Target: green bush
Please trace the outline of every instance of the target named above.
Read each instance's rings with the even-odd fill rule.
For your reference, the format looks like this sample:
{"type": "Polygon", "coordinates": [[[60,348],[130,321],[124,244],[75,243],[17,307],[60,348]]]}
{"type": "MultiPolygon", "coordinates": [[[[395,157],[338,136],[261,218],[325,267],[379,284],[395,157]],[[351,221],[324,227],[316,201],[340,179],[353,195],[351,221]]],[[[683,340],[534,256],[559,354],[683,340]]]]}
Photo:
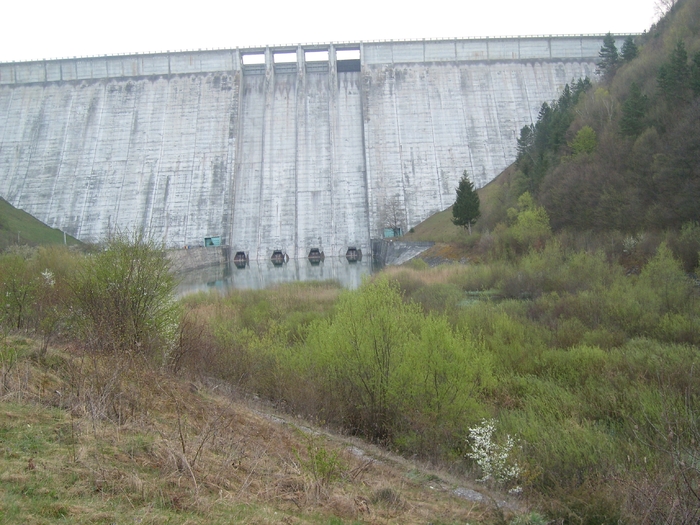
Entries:
{"type": "Polygon", "coordinates": [[[39,277],[32,264],[31,259],[33,252],[24,253],[17,251],[0,255],[0,297],[2,301],[2,307],[0,315],[0,323],[4,326],[11,329],[18,329],[27,328],[28,323],[34,307],[34,303],[41,284],[39,277]]]}
{"type": "Polygon", "coordinates": [[[422,259],[418,257],[414,257],[414,258],[405,263],[405,266],[414,270],[423,271],[421,270],[426,270],[430,267],[427,262],[422,259]]]}
{"type": "Polygon", "coordinates": [[[178,306],[174,299],[176,282],[170,270],[170,263],[162,248],[142,234],[119,234],[109,240],[104,249],[86,258],[73,284],[78,322],[83,339],[91,349],[117,354],[131,352],[162,359],[166,357],[176,337],[179,314],[178,306]]]}
{"type": "Polygon", "coordinates": [[[640,276],[639,283],[640,287],[646,287],[654,293],[657,299],[656,303],[660,313],[685,311],[692,293],[692,286],[683,269],[666,244],[662,243],[659,247],[655,256],[645,265],[640,276]]]}
{"type": "Polygon", "coordinates": [[[454,331],[444,317],[431,315],[419,321],[419,332],[411,342],[399,369],[397,385],[400,418],[396,425],[396,441],[402,441],[406,451],[435,459],[449,455],[451,451],[460,448],[465,427],[488,414],[481,401],[482,395],[494,386],[492,356],[465,331],[454,331]]]}
{"type": "Polygon", "coordinates": [[[483,264],[469,265],[464,268],[464,271],[454,274],[449,281],[459,286],[462,290],[478,292],[492,290],[497,287],[497,283],[505,281],[515,272],[515,268],[511,264],[501,261],[495,261],[488,264],[483,264]]]}
{"type": "Polygon", "coordinates": [[[462,291],[455,285],[444,283],[437,283],[423,286],[410,295],[410,299],[420,304],[425,312],[450,313],[455,311],[459,302],[463,299],[464,295],[462,291]]]}
{"type": "Polygon", "coordinates": [[[358,292],[349,292],[341,295],[334,317],[330,320],[316,323],[310,331],[307,344],[319,363],[327,369],[329,399],[337,399],[338,406],[344,407],[348,425],[374,439],[386,439],[390,436],[400,397],[398,388],[399,370],[420,317],[419,309],[415,304],[404,302],[396,286],[383,277],[372,282],[365,283],[358,292]]]}

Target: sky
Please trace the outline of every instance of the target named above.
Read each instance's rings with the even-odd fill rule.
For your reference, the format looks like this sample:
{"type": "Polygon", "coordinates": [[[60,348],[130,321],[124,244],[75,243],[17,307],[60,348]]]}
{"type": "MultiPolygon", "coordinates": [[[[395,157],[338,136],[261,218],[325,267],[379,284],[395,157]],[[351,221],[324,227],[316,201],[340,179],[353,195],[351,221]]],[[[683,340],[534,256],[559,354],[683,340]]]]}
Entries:
{"type": "Polygon", "coordinates": [[[649,28],[655,19],[654,0],[588,0],[581,2],[554,0],[442,0],[402,1],[368,0],[222,0],[170,1],[140,0],[9,0],[2,8],[2,25],[0,29],[0,62],[115,54],[310,43],[466,37],[569,34],[636,33],[649,28]]]}

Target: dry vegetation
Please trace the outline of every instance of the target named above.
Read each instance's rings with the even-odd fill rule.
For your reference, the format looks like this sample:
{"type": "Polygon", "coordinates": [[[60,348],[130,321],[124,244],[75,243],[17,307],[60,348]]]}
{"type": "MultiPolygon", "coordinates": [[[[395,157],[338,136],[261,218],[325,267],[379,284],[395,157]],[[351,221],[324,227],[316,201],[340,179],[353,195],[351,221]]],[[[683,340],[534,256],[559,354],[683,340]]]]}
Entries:
{"type": "Polygon", "coordinates": [[[11,337],[3,342],[3,356],[14,350],[14,361],[3,360],[0,411],[0,512],[3,523],[261,523],[439,523],[494,522],[503,517],[487,500],[478,504],[455,496],[456,481],[445,473],[432,472],[356,440],[330,435],[299,420],[274,416],[261,404],[244,400],[222,384],[211,387],[176,378],[139,357],[90,356],[73,348],[52,349],[41,359],[35,341],[11,337]]]}

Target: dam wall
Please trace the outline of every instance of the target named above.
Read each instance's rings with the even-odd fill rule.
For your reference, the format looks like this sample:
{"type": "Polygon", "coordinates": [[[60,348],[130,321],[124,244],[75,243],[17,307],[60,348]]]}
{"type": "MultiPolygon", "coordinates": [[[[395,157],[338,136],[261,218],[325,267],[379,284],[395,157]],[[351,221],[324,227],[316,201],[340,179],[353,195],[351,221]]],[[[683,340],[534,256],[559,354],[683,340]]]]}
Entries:
{"type": "Polygon", "coordinates": [[[305,257],[313,246],[332,256],[344,255],[349,246],[371,253],[371,238],[381,237],[385,227],[399,225],[404,231],[453,203],[458,180],[466,168],[477,188],[485,185],[516,158],[516,141],[521,127],[535,121],[542,102],[556,100],[565,84],[582,77],[593,77],[603,35],[327,44],[83,58],[0,64],[0,195],[15,206],[86,242],[98,242],[115,230],[142,229],[171,248],[203,244],[205,237],[217,236],[234,252],[245,251],[251,259],[268,259],[273,250],[283,250],[293,258],[305,257]]]}

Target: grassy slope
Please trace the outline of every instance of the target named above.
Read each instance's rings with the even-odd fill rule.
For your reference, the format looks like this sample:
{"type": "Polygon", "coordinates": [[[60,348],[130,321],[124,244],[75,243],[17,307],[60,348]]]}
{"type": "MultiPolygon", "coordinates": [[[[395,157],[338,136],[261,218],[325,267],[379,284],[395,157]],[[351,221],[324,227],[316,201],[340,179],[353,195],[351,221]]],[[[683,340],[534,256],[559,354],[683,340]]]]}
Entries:
{"type": "Polygon", "coordinates": [[[0,522],[9,524],[72,523],[330,523],[493,523],[501,512],[454,496],[456,484],[448,474],[429,471],[360,442],[327,434],[298,420],[287,421],[264,413],[264,409],[143,365],[129,367],[125,360],[92,360],[66,350],[52,350],[44,360],[37,358],[32,340],[11,339],[1,342],[0,407],[0,522]],[[11,349],[18,358],[12,365],[7,358],[11,349]]]}
{"type": "MultiPolygon", "coordinates": [[[[403,240],[412,241],[428,241],[438,243],[434,247],[422,254],[420,258],[427,259],[433,258],[458,261],[473,257],[473,242],[477,236],[474,232],[470,238],[465,228],[452,224],[452,206],[435,214],[413,228],[413,232],[405,235],[403,240]]],[[[512,174],[515,170],[512,165],[488,184],[477,191],[480,198],[480,209],[483,216],[490,215],[493,208],[500,205],[498,198],[501,185],[508,183],[512,174]]]]}
{"type": "MultiPolygon", "coordinates": [[[[63,234],[60,230],[51,228],[29,214],[12,206],[5,199],[0,198],[0,250],[18,243],[18,232],[19,234],[19,244],[31,245],[63,244],[64,240],[63,234]]],[[[72,237],[67,235],[66,240],[69,245],[78,245],[82,243],[72,237]]]]}

